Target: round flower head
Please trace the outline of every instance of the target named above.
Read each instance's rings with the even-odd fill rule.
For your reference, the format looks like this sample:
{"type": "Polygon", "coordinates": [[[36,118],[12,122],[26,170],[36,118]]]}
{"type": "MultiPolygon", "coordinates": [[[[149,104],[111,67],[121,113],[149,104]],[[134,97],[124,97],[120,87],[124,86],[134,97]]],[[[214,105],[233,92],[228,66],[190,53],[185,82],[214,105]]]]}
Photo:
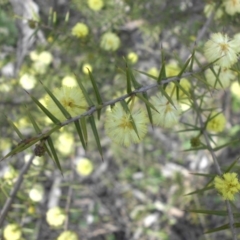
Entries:
{"type": "Polygon", "coordinates": [[[88,4],[89,8],[95,11],[97,11],[101,10],[104,5],[103,0],[88,0],[88,4]]]}
{"type": "Polygon", "coordinates": [[[3,231],[4,239],[9,240],[18,240],[20,239],[22,234],[21,227],[17,224],[8,224],[4,229],[3,231]]]}
{"type": "Polygon", "coordinates": [[[151,101],[154,106],[158,111],[159,112],[157,112],[153,110],[152,113],[153,119],[153,123],[162,127],[167,128],[173,127],[179,120],[179,116],[181,112],[179,104],[174,100],[172,101],[174,105],[174,106],[170,103],[166,97],[162,95],[156,95],[151,98],[151,101]]]}
{"type": "Polygon", "coordinates": [[[227,13],[227,14],[232,15],[233,15],[240,12],[240,0],[224,0],[223,2],[223,6],[224,6],[227,13]]]}
{"type": "Polygon", "coordinates": [[[107,32],[108,33],[104,33],[101,38],[100,47],[105,50],[108,51],[116,51],[120,46],[120,39],[115,33],[107,32]]]}
{"type": "Polygon", "coordinates": [[[205,74],[208,84],[216,89],[224,89],[230,86],[231,80],[233,80],[235,79],[235,75],[233,71],[229,69],[225,68],[222,68],[216,65],[216,66],[213,67],[214,73],[211,69],[207,69],[205,73],[205,74]]]}
{"type": "Polygon", "coordinates": [[[209,131],[218,132],[222,132],[224,130],[226,123],[226,119],[224,115],[222,113],[212,112],[209,118],[209,122],[208,120],[206,129],[209,131]]]}
{"type": "Polygon", "coordinates": [[[237,177],[237,173],[227,173],[223,174],[223,177],[217,176],[214,179],[214,185],[218,192],[223,196],[224,200],[234,200],[234,195],[238,192],[240,191],[240,184],[237,177]]]}
{"type": "Polygon", "coordinates": [[[91,174],[93,170],[93,166],[92,162],[88,159],[87,158],[83,158],[79,161],[78,161],[77,165],[77,169],[76,169],[77,171],[80,175],[87,176],[91,174]]]}
{"type": "Polygon", "coordinates": [[[76,233],[72,231],[66,231],[62,232],[58,237],[57,240],[78,240],[78,237],[76,233]]]}
{"type": "Polygon", "coordinates": [[[212,33],[210,40],[207,41],[204,47],[204,52],[206,59],[210,62],[212,62],[218,59],[219,59],[215,64],[220,66],[224,68],[228,68],[237,62],[238,58],[237,54],[240,52],[239,43],[236,39],[232,40],[225,34],[219,33],[214,33],[213,35],[212,33]]]}
{"type": "Polygon", "coordinates": [[[106,134],[115,142],[123,145],[128,146],[132,143],[137,143],[141,141],[143,139],[147,132],[147,127],[148,119],[145,113],[142,109],[139,109],[130,113],[125,112],[123,108],[120,104],[116,104],[112,109],[108,111],[106,115],[105,128],[106,134]],[[137,130],[137,133],[135,132],[134,127],[132,120],[132,118],[134,122],[137,130]]]}
{"type": "Polygon", "coordinates": [[[138,55],[134,52],[130,52],[129,54],[128,52],[127,59],[131,62],[129,63],[135,64],[138,60],[138,55]]]}
{"type": "Polygon", "coordinates": [[[77,23],[72,29],[72,35],[78,38],[82,38],[87,36],[89,32],[89,30],[86,24],[82,23],[77,23]]]}
{"type": "MultiPolygon", "coordinates": [[[[64,86],[59,89],[54,90],[54,95],[72,117],[76,116],[86,111],[87,109],[87,104],[81,90],[77,87],[70,87],[64,86]]],[[[64,116],[53,100],[49,97],[47,97],[46,102],[47,107],[50,112],[56,117],[61,120],[64,120],[65,118],[64,116]]]]}
{"type": "Polygon", "coordinates": [[[50,209],[49,209],[46,214],[46,219],[47,223],[51,226],[58,227],[63,225],[66,218],[66,216],[63,210],[59,207],[54,207],[50,209]]]}
{"type": "Polygon", "coordinates": [[[39,202],[42,201],[42,200],[44,196],[44,190],[43,186],[39,184],[35,184],[29,192],[29,196],[31,200],[35,202],[39,202]]]}

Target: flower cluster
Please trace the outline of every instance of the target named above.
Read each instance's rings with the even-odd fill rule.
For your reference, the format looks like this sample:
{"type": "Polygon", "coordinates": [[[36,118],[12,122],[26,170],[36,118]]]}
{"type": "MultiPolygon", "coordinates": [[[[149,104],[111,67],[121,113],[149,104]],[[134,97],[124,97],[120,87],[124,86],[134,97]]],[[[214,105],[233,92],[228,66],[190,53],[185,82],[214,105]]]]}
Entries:
{"type": "Polygon", "coordinates": [[[224,200],[234,200],[234,195],[238,192],[240,191],[240,184],[237,177],[237,173],[227,173],[223,174],[223,177],[217,176],[216,176],[214,180],[214,185],[218,192],[223,196],[224,200]]]}
{"type": "Polygon", "coordinates": [[[72,35],[78,38],[83,38],[87,36],[89,32],[89,30],[86,24],[82,23],[77,23],[72,29],[72,35]]]}

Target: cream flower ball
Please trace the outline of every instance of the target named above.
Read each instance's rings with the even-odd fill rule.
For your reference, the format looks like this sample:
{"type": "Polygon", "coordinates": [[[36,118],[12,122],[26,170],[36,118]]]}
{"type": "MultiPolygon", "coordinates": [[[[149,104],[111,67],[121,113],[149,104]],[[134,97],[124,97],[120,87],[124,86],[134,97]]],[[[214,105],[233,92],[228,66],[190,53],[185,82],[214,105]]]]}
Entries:
{"type": "Polygon", "coordinates": [[[83,176],[87,176],[91,174],[93,170],[93,166],[92,162],[88,159],[86,158],[82,158],[82,159],[78,161],[76,168],[77,172],[81,175],[83,176]]]}
{"type": "Polygon", "coordinates": [[[104,33],[101,38],[100,47],[105,50],[108,51],[115,51],[119,48],[121,43],[120,39],[116,34],[111,32],[106,32],[108,33],[104,33]]]}
{"type": "Polygon", "coordinates": [[[66,215],[63,210],[59,207],[54,207],[50,209],[49,209],[46,214],[46,219],[47,223],[51,226],[58,227],[63,225],[66,218],[66,215]]]}
{"type": "Polygon", "coordinates": [[[3,233],[5,239],[8,240],[19,240],[21,238],[22,234],[21,227],[17,224],[16,224],[12,223],[14,224],[9,224],[4,228],[3,233]]]}
{"type": "Polygon", "coordinates": [[[238,58],[238,54],[240,51],[240,45],[238,40],[234,39],[233,40],[229,38],[226,34],[219,33],[215,33],[211,35],[210,40],[208,40],[204,46],[204,54],[206,58],[209,62],[213,62],[217,60],[218,61],[213,64],[220,66],[224,68],[228,68],[230,67],[237,62],[238,58]]]}
{"type": "Polygon", "coordinates": [[[128,146],[133,143],[139,143],[145,136],[147,132],[147,127],[148,119],[143,109],[140,108],[127,113],[123,108],[120,103],[117,103],[111,110],[107,111],[105,123],[105,129],[106,133],[110,138],[110,139],[116,143],[126,146],[128,146]],[[134,128],[133,121],[134,121],[137,130],[137,134],[134,128]]]}
{"type": "Polygon", "coordinates": [[[165,96],[159,94],[155,96],[154,95],[151,99],[151,102],[158,111],[159,112],[153,111],[152,110],[153,122],[154,124],[160,126],[164,128],[170,128],[177,124],[179,122],[179,118],[181,111],[181,109],[179,105],[176,100],[172,100],[174,106],[171,104],[165,96]]]}

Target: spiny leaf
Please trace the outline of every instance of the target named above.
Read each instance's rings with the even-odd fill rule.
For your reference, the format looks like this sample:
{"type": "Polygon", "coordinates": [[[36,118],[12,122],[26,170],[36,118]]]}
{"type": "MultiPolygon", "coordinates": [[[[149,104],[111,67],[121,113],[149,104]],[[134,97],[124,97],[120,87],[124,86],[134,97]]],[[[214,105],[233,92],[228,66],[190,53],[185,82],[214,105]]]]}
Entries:
{"type": "Polygon", "coordinates": [[[25,106],[27,115],[28,115],[28,117],[32,124],[37,134],[40,134],[41,132],[41,130],[33,117],[31,113],[28,109],[27,106],[25,106]]]}
{"type": "Polygon", "coordinates": [[[191,56],[191,60],[189,68],[190,71],[193,71],[193,67],[195,58],[195,48],[194,48],[191,56]]]}
{"type": "Polygon", "coordinates": [[[87,127],[86,118],[81,118],[80,120],[80,124],[83,134],[85,140],[86,146],[87,147],[88,140],[87,127]]]}
{"type": "Polygon", "coordinates": [[[55,149],[54,146],[53,142],[50,136],[47,138],[47,141],[52,154],[53,158],[52,158],[56,164],[58,168],[61,172],[62,174],[62,169],[60,163],[55,149]]]}
{"type": "Polygon", "coordinates": [[[229,224],[225,224],[221,226],[207,231],[206,230],[205,234],[214,233],[212,232],[217,232],[231,228],[229,226],[229,224]]]}
{"type": "Polygon", "coordinates": [[[184,195],[185,196],[196,194],[201,194],[206,191],[210,190],[214,188],[214,186],[207,186],[209,187],[205,187],[201,189],[194,191],[184,195]]]}
{"type": "Polygon", "coordinates": [[[124,101],[122,101],[120,102],[125,112],[129,114],[131,122],[133,126],[133,128],[139,139],[140,139],[136,125],[131,113],[131,112],[128,107],[127,103],[124,101]]]}
{"type": "Polygon", "coordinates": [[[129,95],[132,91],[131,86],[131,81],[130,70],[127,65],[126,63],[126,73],[127,87],[127,92],[129,95]]]}
{"type": "Polygon", "coordinates": [[[95,121],[93,116],[90,116],[89,119],[93,133],[97,144],[98,150],[101,156],[103,162],[103,154],[101,145],[98,133],[96,126],[95,121]]]}
{"type": "Polygon", "coordinates": [[[62,123],[47,109],[33,96],[26,91],[27,93],[31,98],[45,114],[47,116],[51,119],[53,123],[61,125],[60,124],[62,123]]]}
{"type": "Polygon", "coordinates": [[[14,123],[7,117],[6,117],[9,123],[15,132],[16,132],[20,139],[24,139],[24,136],[23,135],[14,123]]]}
{"type": "Polygon", "coordinates": [[[51,91],[41,83],[43,86],[45,90],[57,106],[62,113],[66,119],[70,119],[71,117],[71,116],[63,106],[60,101],[56,98],[52,92],[53,91],[51,91]]]}
{"type": "Polygon", "coordinates": [[[75,121],[74,122],[75,126],[81,142],[84,149],[86,150],[86,146],[87,148],[86,144],[82,131],[78,120],[77,120],[75,121]]]}
{"type": "MultiPolygon", "coordinates": [[[[199,213],[201,214],[214,215],[221,216],[225,217],[228,216],[228,212],[226,211],[218,210],[220,211],[215,210],[211,210],[199,209],[188,209],[187,212],[199,213]]],[[[240,213],[233,213],[234,217],[240,217],[240,213]]]]}
{"type": "MultiPolygon", "coordinates": [[[[87,68],[89,75],[93,88],[96,98],[97,102],[100,106],[103,104],[103,101],[100,94],[99,90],[97,86],[96,81],[93,76],[91,72],[91,70],[90,72],[88,68],[87,68]]],[[[100,119],[101,112],[101,108],[99,108],[97,112],[98,112],[98,119],[100,119]]]]}
{"type": "Polygon", "coordinates": [[[88,106],[93,106],[94,105],[92,101],[89,97],[89,95],[83,85],[81,81],[77,75],[75,74],[74,74],[76,77],[78,84],[81,89],[84,96],[88,104],[88,106]]]}

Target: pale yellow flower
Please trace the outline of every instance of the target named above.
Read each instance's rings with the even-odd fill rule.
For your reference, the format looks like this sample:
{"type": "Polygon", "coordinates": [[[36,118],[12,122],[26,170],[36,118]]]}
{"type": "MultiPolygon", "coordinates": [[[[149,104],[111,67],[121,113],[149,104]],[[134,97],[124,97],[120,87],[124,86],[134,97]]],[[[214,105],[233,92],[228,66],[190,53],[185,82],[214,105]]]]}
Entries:
{"type": "Polygon", "coordinates": [[[219,33],[215,33],[211,35],[210,40],[207,41],[204,47],[204,52],[206,59],[210,62],[212,62],[218,59],[219,59],[215,64],[220,66],[224,68],[228,68],[232,66],[233,64],[237,62],[238,58],[238,55],[237,55],[240,51],[239,43],[240,42],[235,39],[231,40],[226,34],[219,33]]]}
{"type": "Polygon", "coordinates": [[[85,63],[82,68],[83,73],[87,75],[89,74],[89,71],[92,72],[92,66],[89,64],[85,63]]]}
{"type": "Polygon", "coordinates": [[[152,97],[151,100],[151,101],[154,106],[158,111],[159,112],[153,111],[155,110],[152,111],[153,121],[154,124],[165,128],[169,128],[174,126],[175,125],[179,122],[179,118],[181,111],[179,104],[174,100],[172,100],[174,106],[171,104],[165,96],[159,94],[157,95],[152,97]]]}
{"type": "Polygon", "coordinates": [[[116,34],[111,32],[106,32],[108,33],[104,33],[101,38],[100,47],[105,50],[108,51],[115,51],[119,48],[121,43],[120,39],[116,34]]]}
{"type": "Polygon", "coordinates": [[[134,52],[130,52],[129,54],[128,52],[127,59],[131,62],[129,63],[135,64],[138,60],[138,55],[134,52]]]}
{"type": "Polygon", "coordinates": [[[97,11],[101,10],[104,5],[104,4],[103,0],[88,0],[88,4],[89,8],[95,11],[97,11]]]}
{"type": "Polygon", "coordinates": [[[89,159],[85,158],[81,158],[83,159],[79,160],[76,167],[77,167],[76,169],[79,174],[85,176],[87,176],[91,174],[93,170],[93,166],[92,162],[89,159]]]}
{"type": "Polygon", "coordinates": [[[66,231],[62,232],[58,237],[57,240],[77,240],[79,239],[76,233],[72,231],[66,231]]]}
{"type": "Polygon", "coordinates": [[[205,74],[208,84],[216,89],[224,89],[230,86],[231,80],[234,80],[236,77],[233,71],[229,69],[225,68],[221,68],[221,67],[216,65],[216,66],[213,67],[214,73],[211,69],[207,69],[205,73],[205,74]]]}
{"type": "Polygon", "coordinates": [[[63,225],[66,218],[66,215],[63,210],[59,207],[54,207],[50,209],[49,209],[46,214],[46,219],[47,223],[51,226],[58,227],[63,225]]]}
{"type": "MultiPolygon", "coordinates": [[[[87,110],[87,104],[82,92],[79,87],[69,87],[63,86],[63,87],[59,89],[55,89],[53,93],[58,100],[68,112],[72,117],[79,115],[87,110]]],[[[46,104],[49,111],[57,118],[64,121],[65,117],[64,116],[53,100],[48,96],[46,99],[46,104]]]]}
{"type": "Polygon", "coordinates": [[[236,97],[240,99],[240,86],[238,81],[234,81],[236,82],[233,82],[230,88],[232,94],[236,97]]]}
{"type": "Polygon", "coordinates": [[[20,240],[20,239],[22,235],[21,227],[17,224],[9,224],[4,228],[3,233],[5,240],[20,240]]]}
{"type": "Polygon", "coordinates": [[[207,121],[207,125],[206,129],[209,131],[218,132],[222,132],[224,130],[226,123],[226,119],[224,115],[222,113],[212,112],[210,116],[208,123],[207,121]]]}
{"type": "Polygon", "coordinates": [[[31,200],[35,202],[39,202],[43,200],[44,194],[44,190],[43,186],[39,184],[35,184],[29,192],[29,196],[31,200]]]}
{"type": "Polygon", "coordinates": [[[233,201],[236,193],[238,193],[240,190],[240,184],[238,180],[237,173],[227,173],[223,174],[223,177],[217,176],[216,176],[214,180],[214,185],[217,190],[222,196],[224,200],[228,200],[233,201]]]}
{"type": "Polygon", "coordinates": [[[86,24],[82,23],[77,23],[72,29],[72,35],[78,38],[82,38],[87,36],[89,32],[89,30],[86,24]]]}
{"type": "Polygon", "coordinates": [[[115,142],[123,145],[128,146],[132,143],[138,143],[143,139],[147,132],[147,127],[148,119],[145,113],[142,109],[135,110],[130,113],[126,113],[121,105],[118,102],[111,110],[107,111],[105,125],[105,130],[107,135],[115,142]],[[133,125],[132,120],[133,119],[134,123],[135,123],[138,134],[135,131],[133,125]],[[132,119],[131,118],[132,115],[132,119]]]}
{"type": "Polygon", "coordinates": [[[240,12],[240,0],[224,0],[223,2],[223,6],[224,6],[227,13],[227,14],[231,15],[235,15],[235,14],[240,12]]]}

